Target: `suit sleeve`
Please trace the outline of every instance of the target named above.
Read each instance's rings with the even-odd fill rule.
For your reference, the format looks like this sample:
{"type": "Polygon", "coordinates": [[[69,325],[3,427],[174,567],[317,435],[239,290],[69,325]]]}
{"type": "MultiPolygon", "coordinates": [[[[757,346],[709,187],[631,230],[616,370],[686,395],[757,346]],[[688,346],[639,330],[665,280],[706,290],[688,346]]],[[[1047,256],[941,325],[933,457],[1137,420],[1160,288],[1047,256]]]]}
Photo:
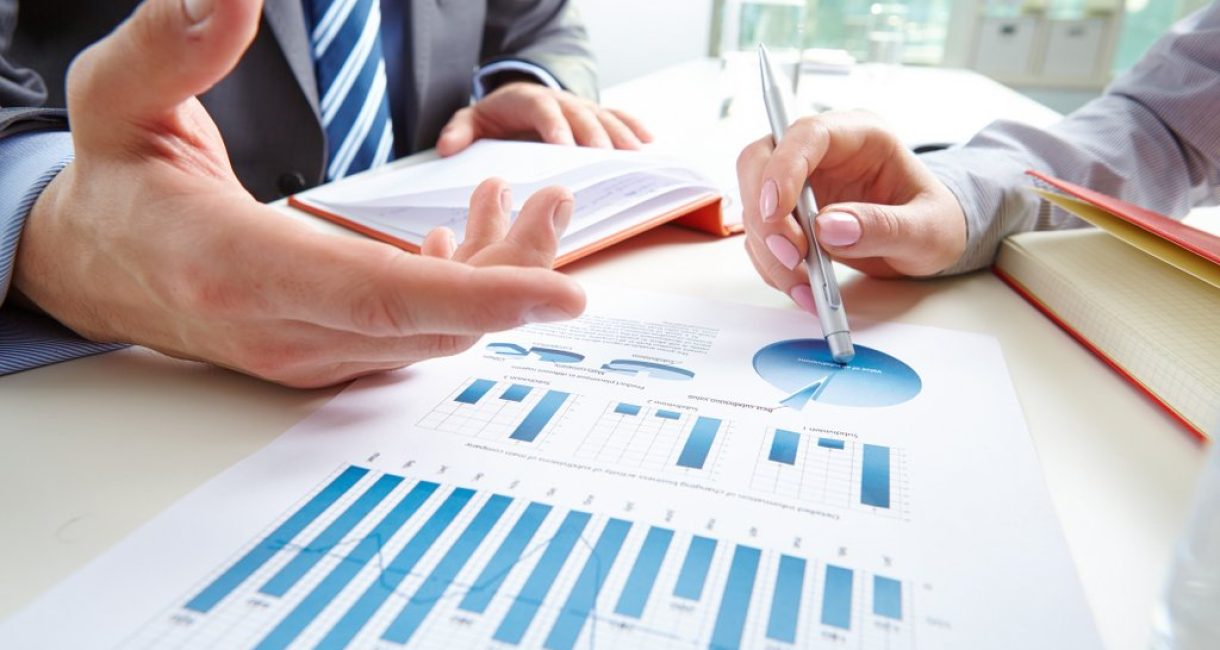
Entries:
{"type": "Polygon", "coordinates": [[[1044,130],[1005,120],[988,126],[964,146],[926,155],[921,158],[957,197],[967,218],[967,252],[947,273],[959,273],[989,266],[1003,237],[1020,231],[1083,227],[1085,223],[1027,190],[1033,182],[1024,172],[1034,169],[1162,213],[1183,216],[1192,206],[1220,201],[1220,132],[1215,117],[1220,101],[1220,3],[1213,3],[1177,25],[1157,42],[1132,70],[1115,81],[1102,96],[1073,113],[1053,127],[1044,130]]]}
{"type": "Polygon", "coordinates": [[[589,45],[588,36],[575,4],[568,0],[489,0],[480,62],[483,67],[505,59],[515,59],[534,64],[546,70],[566,89],[578,95],[596,100],[598,90],[594,61],[589,45]]]}
{"type": "Polygon", "coordinates": [[[15,24],[17,4],[15,0],[0,0],[0,375],[110,350],[121,346],[85,341],[52,319],[17,307],[7,300],[23,226],[31,208],[43,189],[72,158],[71,136],[66,132],[67,117],[64,111],[38,108],[45,99],[47,90],[37,75],[10,62],[7,54],[15,24]]]}

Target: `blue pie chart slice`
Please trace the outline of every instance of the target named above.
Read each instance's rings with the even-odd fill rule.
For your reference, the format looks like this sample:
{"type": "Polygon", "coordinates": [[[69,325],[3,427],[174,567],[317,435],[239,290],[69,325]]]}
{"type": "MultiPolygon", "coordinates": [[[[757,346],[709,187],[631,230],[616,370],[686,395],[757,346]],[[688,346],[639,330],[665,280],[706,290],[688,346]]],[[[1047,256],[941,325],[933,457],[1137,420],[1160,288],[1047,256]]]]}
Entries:
{"type": "Polygon", "coordinates": [[[525,348],[516,344],[495,342],[487,345],[486,349],[491,351],[498,355],[505,356],[523,357],[528,355],[529,351],[525,348]]]}
{"type": "Polygon", "coordinates": [[[516,344],[499,342],[495,342],[487,344],[486,349],[500,356],[525,357],[532,355],[544,362],[559,363],[577,363],[584,359],[583,355],[573,352],[542,347],[532,347],[528,349],[516,344]]]}
{"type": "Polygon", "coordinates": [[[695,376],[694,372],[675,366],[639,360],[625,359],[615,359],[603,365],[602,369],[611,372],[627,375],[638,375],[642,374],[653,378],[676,381],[690,380],[695,376]]]}
{"type": "Polygon", "coordinates": [[[795,410],[802,410],[811,402],[854,407],[885,407],[903,403],[915,397],[922,388],[921,379],[911,367],[894,357],[869,347],[856,345],[856,357],[847,365],[834,361],[824,339],[793,339],[768,345],[756,353],[753,360],[754,369],[761,378],[785,393],[779,403],[795,410]]]}
{"type": "Polygon", "coordinates": [[[535,355],[542,361],[556,363],[576,363],[583,360],[584,356],[580,354],[563,350],[539,347],[531,347],[529,353],[535,355]]]}

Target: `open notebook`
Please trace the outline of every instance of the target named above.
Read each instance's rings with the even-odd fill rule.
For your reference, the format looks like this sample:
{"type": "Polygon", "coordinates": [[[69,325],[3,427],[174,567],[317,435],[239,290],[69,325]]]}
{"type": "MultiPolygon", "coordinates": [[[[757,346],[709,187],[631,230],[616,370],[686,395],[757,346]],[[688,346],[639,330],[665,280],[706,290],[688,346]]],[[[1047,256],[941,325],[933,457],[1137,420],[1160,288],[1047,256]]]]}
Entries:
{"type": "Polygon", "coordinates": [[[1044,197],[1100,227],[1096,229],[1023,233],[1008,238],[1001,246],[994,271],[1063,328],[1163,406],[1202,438],[1220,432],[1220,321],[1220,237],[1054,179],[1043,178],[1054,187],[1073,194],[1074,198],[1040,190],[1044,197]]]}
{"type": "Polygon", "coordinates": [[[472,190],[482,181],[492,176],[505,179],[512,187],[516,211],[535,191],[554,184],[566,187],[575,194],[574,216],[559,245],[556,266],[560,266],[670,220],[724,237],[740,230],[722,220],[721,195],[715,183],[674,159],[637,152],[560,146],[535,143],[482,140],[456,156],[442,159],[416,157],[292,196],[288,204],[378,239],[416,253],[428,232],[439,226],[450,227],[461,242],[472,190]]]}

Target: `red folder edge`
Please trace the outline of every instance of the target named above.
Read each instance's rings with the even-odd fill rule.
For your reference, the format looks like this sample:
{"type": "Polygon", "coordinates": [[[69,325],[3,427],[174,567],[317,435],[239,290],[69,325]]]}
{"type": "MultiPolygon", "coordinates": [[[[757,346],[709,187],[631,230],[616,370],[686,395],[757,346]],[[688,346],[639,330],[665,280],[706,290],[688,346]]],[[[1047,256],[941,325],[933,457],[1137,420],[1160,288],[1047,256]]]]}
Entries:
{"type": "Polygon", "coordinates": [[[1150,233],[1169,241],[1190,252],[1214,263],[1220,265],[1220,238],[1171,218],[1075,184],[1064,181],[1036,171],[1027,171],[1026,173],[1071,196],[1089,203],[1150,233]]]}

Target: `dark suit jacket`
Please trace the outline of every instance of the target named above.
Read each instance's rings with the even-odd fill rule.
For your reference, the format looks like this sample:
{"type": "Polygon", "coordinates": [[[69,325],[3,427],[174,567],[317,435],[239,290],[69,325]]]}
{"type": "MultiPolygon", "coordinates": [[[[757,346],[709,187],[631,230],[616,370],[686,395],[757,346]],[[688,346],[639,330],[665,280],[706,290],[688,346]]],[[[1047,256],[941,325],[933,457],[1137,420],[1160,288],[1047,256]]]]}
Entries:
{"type": "MultiPolygon", "coordinates": [[[[405,47],[386,42],[387,73],[398,156],[431,147],[451,114],[468,103],[475,68],[500,58],[521,58],[547,68],[568,90],[594,99],[596,84],[585,32],[569,0],[382,0],[383,21],[402,21],[405,47]]],[[[260,200],[271,200],[321,182],[327,152],[318,110],[319,99],[301,0],[265,0],[264,16],[257,37],[234,71],[200,99],[220,128],[234,168],[244,185],[260,200]]],[[[17,0],[0,0],[0,137],[33,128],[62,128],[66,121],[63,111],[36,107],[63,105],[63,82],[68,63],[83,48],[106,35],[139,4],[134,0],[41,0],[24,2],[17,20],[17,0]]]]}

